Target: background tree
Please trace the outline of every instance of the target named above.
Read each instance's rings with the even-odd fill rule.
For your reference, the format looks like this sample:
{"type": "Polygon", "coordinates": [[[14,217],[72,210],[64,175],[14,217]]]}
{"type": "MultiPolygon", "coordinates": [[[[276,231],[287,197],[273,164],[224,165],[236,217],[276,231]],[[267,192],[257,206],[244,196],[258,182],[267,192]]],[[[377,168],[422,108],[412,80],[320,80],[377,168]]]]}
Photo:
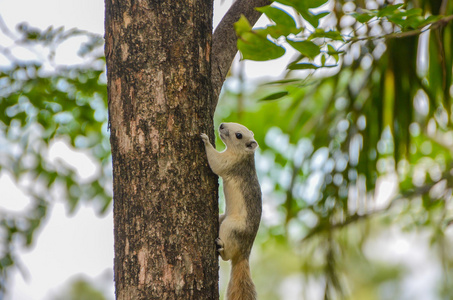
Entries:
{"type": "Polygon", "coordinates": [[[0,78],[1,89],[0,94],[0,144],[1,172],[12,177],[16,184],[30,198],[30,204],[23,211],[16,213],[0,212],[1,237],[0,264],[0,296],[2,296],[8,281],[7,275],[12,268],[16,267],[25,272],[26,266],[22,265],[17,253],[18,246],[32,247],[37,231],[42,225],[49,208],[58,201],[64,201],[70,213],[74,212],[81,203],[92,203],[99,213],[104,213],[109,209],[111,201],[111,157],[107,131],[107,110],[103,52],[100,48],[104,43],[101,37],[75,29],[66,31],[62,28],[50,28],[42,31],[25,23],[17,25],[17,32],[12,32],[1,22],[2,33],[14,42],[13,46],[0,48],[2,55],[9,59],[12,64],[2,67],[0,78]],[[89,178],[81,178],[75,167],[61,160],[50,158],[49,154],[52,146],[62,141],[82,151],[97,163],[97,171],[89,178]],[[85,39],[78,52],[85,60],[85,64],[74,66],[62,66],[55,64],[54,58],[59,46],[67,40],[76,37],[85,39]],[[23,61],[16,57],[17,48],[25,48],[36,54],[36,59],[23,61]],[[44,48],[47,52],[42,53],[38,50],[44,48]]]}
{"type": "MultiPolygon", "coordinates": [[[[260,8],[272,22],[267,27],[252,29],[244,17],[236,25],[237,32],[241,37],[237,43],[243,58],[260,61],[278,58],[286,52],[295,53],[287,65],[285,79],[263,84],[254,93],[229,93],[229,97],[239,102],[238,107],[244,107],[243,99],[262,100],[262,104],[247,111],[231,110],[230,119],[252,122],[264,131],[257,133],[264,159],[273,162],[263,170],[262,179],[268,180],[281,223],[267,227],[263,236],[268,248],[270,240],[290,240],[290,249],[300,256],[306,281],[316,279],[318,286],[324,286],[324,299],[353,298],[363,299],[386,298],[381,286],[398,283],[388,291],[390,298],[420,297],[415,292],[402,288],[401,283],[408,273],[406,262],[384,265],[379,262],[379,251],[370,251],[368,246],[382,235],[395,236],[391,231],[398,231],[396,241],[409,232],[417,237],[417,242],[433,244],[433,263],[442,265],[442,279],[436,288],[439,299],[451,295],[451,272],[452,258],[448,250],[452,241],[452,119],[452,4],[448,1],[409,1],[405,4],[374,1],[352,2],[344,1],[285,1],[282,6],[260,8]],[[315,12],[306,9],[324,4],[329,5],[315,12]],[[295,9],[295,15],[288,7],[295,9]]],[[[271,286],[274,278],[265,282],[271,286]]]]}
{"type": "Polygon", "coordinates": [[[70,285],[65,288],[60,294],[52,298],[52,300],[80,300],[84,299],[101,300],[106,300],[106,298],[101,291],[100,291],[88,281],[84,278],[78,278],[73,280],[70,285]]]}

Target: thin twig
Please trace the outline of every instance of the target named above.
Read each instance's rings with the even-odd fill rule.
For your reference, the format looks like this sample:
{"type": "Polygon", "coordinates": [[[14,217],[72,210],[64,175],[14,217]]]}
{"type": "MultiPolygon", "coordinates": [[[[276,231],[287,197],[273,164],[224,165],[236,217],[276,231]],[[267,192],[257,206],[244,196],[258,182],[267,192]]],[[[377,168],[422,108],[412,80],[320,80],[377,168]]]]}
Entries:
{"type": "Polygon", "coordinates": [[[404,38],[404,37],[415,36],[430,30],[445,26],[448,23],[453,20],[453,15],[450,15],[428,24],[424,27],[415,29],[410,31],[402,32],[395,32],[380,36],[362,37],[352,37],[348,42],[369,41],[381,39],[404,38]]]}

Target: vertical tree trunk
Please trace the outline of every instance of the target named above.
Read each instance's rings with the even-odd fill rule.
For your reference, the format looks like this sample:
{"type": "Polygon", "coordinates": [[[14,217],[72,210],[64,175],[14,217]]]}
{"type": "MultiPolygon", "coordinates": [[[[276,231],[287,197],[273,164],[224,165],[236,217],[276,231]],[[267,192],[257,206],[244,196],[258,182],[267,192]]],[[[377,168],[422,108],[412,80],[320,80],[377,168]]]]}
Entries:
{"type": "Polygon", "coordinates": [[[109,111],[114,181],[115,279],[116,299],[218,299],[218,265],[214,242],[218,231],[217,181],[209,169],[200,138],[200,132],[210,132],[212,137],[212,90],[210,78],[210,51],[212,27],[212,1],[106,0],[106,53],[108,81],[109,111]]]}

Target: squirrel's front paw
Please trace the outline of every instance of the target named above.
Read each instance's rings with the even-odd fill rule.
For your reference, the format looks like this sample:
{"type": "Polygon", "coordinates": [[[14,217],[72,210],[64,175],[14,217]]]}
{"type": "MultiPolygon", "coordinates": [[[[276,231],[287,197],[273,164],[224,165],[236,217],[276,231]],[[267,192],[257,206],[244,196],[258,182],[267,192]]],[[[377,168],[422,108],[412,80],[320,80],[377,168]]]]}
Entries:
{"type": "Polygon", "coordinates": [[[209,140],[208,136],[204,133],[203,132],[200,136],[204,143],[208,143],[209,141],[209,140]]]}
{"type": "Polygon", "coordinates": [[[217,251],[220,252],[224,250],[224,245],[223,241],[219,238],[216,238],[215,242],[216,244],[217,251]]]}

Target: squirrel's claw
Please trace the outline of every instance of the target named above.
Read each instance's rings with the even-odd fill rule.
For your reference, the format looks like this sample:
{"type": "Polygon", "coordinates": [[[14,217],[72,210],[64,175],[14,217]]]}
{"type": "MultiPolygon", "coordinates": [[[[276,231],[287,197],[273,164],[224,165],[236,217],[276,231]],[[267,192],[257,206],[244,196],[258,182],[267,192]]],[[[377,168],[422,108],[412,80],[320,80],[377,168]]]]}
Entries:
{"type": "Polygon", "coordinates": [[[204,143],[210,142],[209,141],[209,140],[208,136],[204,133],[203,133],[201,134],[200,135],[200,136],[204,143]]]}
{"type": "Polygon", "coordinates": [[[215,238],[217,239],[215,241],[217,250],[219,253],[224,250],[224,245],[223,241],[219,238],[215,238]]]}

